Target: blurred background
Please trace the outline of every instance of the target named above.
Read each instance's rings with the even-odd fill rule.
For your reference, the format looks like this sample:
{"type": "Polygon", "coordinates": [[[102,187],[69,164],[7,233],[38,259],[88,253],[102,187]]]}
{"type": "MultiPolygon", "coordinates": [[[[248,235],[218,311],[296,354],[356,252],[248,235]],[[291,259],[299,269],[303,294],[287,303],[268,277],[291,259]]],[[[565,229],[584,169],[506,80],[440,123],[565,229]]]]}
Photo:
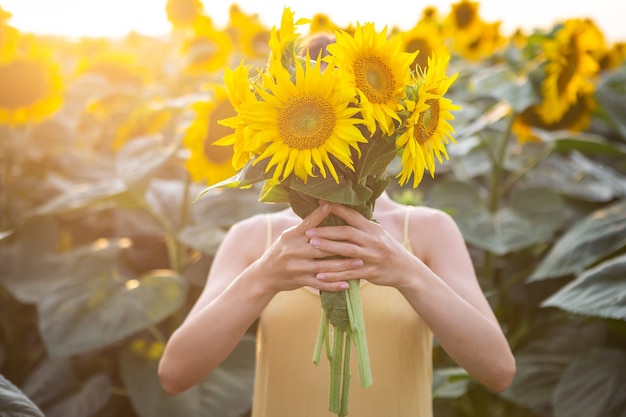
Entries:
{"type": "Polygon", "coordinates": [[[338,29],[352,31],[356,24],[370,21],[401,38],[405,51],[420,51],[415,64],[427,71],[426,56],[444,49],[452,54],[448,73],[459,73],[447,96],[463,108],[453,113],[456,143],[448,146],[450,160],[438,165],[436,177],[427,176],[417,189],[391,182],[388,194],[400,202],[438,207],[454,216],[470,249],[481,284],[515,353],[519,371],[510,389],[496,394],[478,384],[435,346],[434,405],[435,417],[626,417],[626,26],[619,20],[626,10],[614,1],[570,1],[565,8],[549,2],[441,1],[329,2],[213,2],[197,0],[138,1],[0,0],[0,415],[84,417],[247,416],[250,410],[254,361],[254,328],[246,335],[226,362],[197,386],[175,398],[164,394],[155,371],[166,340],[195,302],[222,237],[235,222],[250,215],[284,208],[258,202],[259,188],[213,190],[194,201],[204,188],[234,175],[231,148],[212,144],[231,131],[217,122],[236,114],[224,91],[223,72],[242,61],[261,67],[267,62],[269,33],[287,7],[310,23],[298,27],[302,35],[338,29]]]}

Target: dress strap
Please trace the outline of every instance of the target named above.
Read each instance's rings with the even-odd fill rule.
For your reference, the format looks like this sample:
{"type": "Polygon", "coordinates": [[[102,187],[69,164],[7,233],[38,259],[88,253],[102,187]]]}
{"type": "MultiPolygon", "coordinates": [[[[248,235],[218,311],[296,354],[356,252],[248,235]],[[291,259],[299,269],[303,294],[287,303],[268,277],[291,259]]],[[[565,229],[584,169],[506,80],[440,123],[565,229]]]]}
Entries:
{"type": "Polygon", "coordinates": [[[409,231],[409,227],[410,215],[412,211],[413,207],[413,206],[408,205],[406,208],[404,223],[403,236],[403,246],[409,250],[409,251],[413,252],[410,242],[409,231]]]}

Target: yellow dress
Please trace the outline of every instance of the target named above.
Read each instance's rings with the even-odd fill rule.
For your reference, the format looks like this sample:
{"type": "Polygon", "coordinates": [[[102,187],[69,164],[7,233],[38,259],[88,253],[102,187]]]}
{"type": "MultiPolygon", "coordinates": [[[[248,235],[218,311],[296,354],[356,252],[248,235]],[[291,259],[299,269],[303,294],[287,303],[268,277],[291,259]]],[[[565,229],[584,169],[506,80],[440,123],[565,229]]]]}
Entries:
{"type": "MultiPolygon", "coordinates": [[[[351,356],[352,377],[351,381],[348,413],[349,417],[432,417],[432,334],[427,325],[395,288],[379,286],[364,281],[360,291],[373,379],[373,384],[367,388],[361,388],[354,346],[351,356]]],[[[337,415],[328,411],[329,363],[323,351],[319,367],[311,363],[322,311],[318,294],[309,288],[301,288],[297,290],[278,293],[262,313],[258,325],[255,382],[252,413],[252,417],[332,417],[337,415]]],[[[408,248],[406,234],[407,226],[405,221],[405,244],[408,248]]]]}

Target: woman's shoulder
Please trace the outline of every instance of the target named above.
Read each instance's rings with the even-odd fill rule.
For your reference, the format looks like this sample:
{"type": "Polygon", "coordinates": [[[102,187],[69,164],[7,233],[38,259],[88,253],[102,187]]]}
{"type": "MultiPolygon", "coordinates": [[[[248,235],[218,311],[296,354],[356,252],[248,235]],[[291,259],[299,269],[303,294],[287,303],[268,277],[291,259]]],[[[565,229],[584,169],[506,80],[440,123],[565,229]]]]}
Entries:
{"type": "Polygon", "coordinates": [[[264,237],[274,229],[281,229],[289,227],[295,223],[295,215],[288,209],[278,211],[257,213],[235,223],[230,229],[228,233],[240,237],[255,238],[264,237]]]}

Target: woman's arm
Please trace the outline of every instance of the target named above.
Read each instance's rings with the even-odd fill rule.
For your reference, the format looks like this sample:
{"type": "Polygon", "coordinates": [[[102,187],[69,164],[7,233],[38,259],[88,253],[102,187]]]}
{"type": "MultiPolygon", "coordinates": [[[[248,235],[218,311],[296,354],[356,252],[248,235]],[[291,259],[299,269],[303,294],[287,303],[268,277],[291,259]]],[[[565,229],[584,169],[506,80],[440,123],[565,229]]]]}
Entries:
{"type": "Polygon", "coordinates": [[[515,374],[515,362],[507,341],[478,283],[470,257],[461,234],[452,218],[439,210],[425,210],[412,214],[410,234],[413,247],[424,248],[422,260],[405,249],[400,242],[389,235],[380,225],[366,219],[358,213],[343,206],[332,204],[332,212],[345,220],[348,226],[314,228],[308,231],[312,244],[319,249],[339,255],[362,259],[365,265],[357,271],[330,272],[322,271],[317,278],[328,281],[364,278],[376,284],[396,287],[405,297],[415,310],[428,324],[436,337],[448,354],[480,382],[498,392],[507,388],[515,374]]]}
{"type": "MultiPolygon", "coordinates": [[[[347,283],[340,281],[326,283],[315,279],[316,259],[327,255],[309,245],[305,232],[308,228],[316,226],[328,215],[328,207],[320,207],[294,227],[282,232],[274,244],[266,251],[267,224],[264,216],[259,215],[236,224],[228,232],[214,258],[205,288],[194,306],[182,324],[172,335],[167,344],[159,365],[159,377],[165,391],[172,394],[184,391],[196,384],[223,361],[232,351],[242,336],[258,317],[277,292],[294,289],[307,285],[321,290],[340,291],[347,283]]],[[[348,259],[327,263],[332,270],[354,269],[360,265],[348,259]]]]}

